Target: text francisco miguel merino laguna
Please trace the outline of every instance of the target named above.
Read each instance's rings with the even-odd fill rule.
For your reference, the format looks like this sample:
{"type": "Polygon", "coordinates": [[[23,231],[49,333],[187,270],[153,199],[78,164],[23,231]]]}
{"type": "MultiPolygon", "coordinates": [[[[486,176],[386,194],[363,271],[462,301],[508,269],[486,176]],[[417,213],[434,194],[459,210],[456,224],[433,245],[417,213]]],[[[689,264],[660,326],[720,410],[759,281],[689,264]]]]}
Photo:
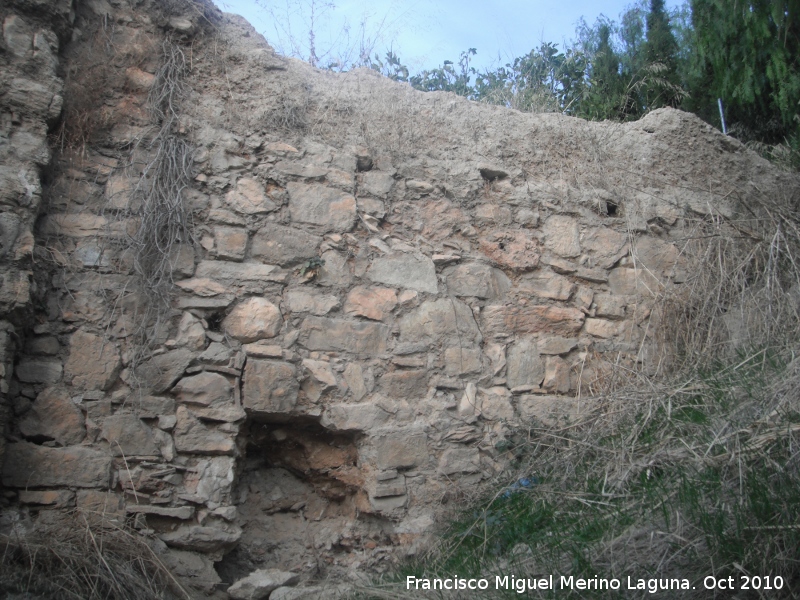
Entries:
{"type": "Polygon", "coordinates": [[[410,576],[406,577],[406,590],[487,590],[493,582],[495,591],[500,589],[514,591],[521,594],[531,590],[554,590],[558,589],[581,590],[645,590],[650,593],[671,590],[691,590],[689,579],[640,579],[629,577],[625,580],[614,578],[601,578],[596,576],[591,578],[580,578],[572,576],[561,576],[557,579],[552,575],[537,578],[519,577],[512,575],[498,576],[494,576],[494,582],[491,578],[471,579],[457,577],[441,579],[429,579],[410,576]]]}

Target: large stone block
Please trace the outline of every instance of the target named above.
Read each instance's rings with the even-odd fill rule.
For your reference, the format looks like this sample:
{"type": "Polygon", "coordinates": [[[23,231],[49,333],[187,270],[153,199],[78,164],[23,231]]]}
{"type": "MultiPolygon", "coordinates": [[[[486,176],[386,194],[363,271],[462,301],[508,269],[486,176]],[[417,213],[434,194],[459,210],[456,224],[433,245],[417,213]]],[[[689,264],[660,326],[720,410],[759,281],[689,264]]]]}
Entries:
{"type": "Polygon", "coordinates": [[[238,525],[217,523],[213,526],[205,526],[193,524],[182,524],[174,530],[158,535],[170,547],[208,553],[230,548],[235,545],[241,537],[242,532],[238,525]]]}
{"type": "Polygon", "coordinates": [[[251,246],[251,255],[268,263],[284,266],[293,266],[316,256],[320,245],[323,241],[321,237],[296,228],[268,223],[255,234],[251,246]]]}
{"type": "Polygon", "coordinates": [[[387,317],[397,305],[397,296],[394,290],[387,288],[368,288],[361,286],[357,286],[350,291],[347,297],[344,307],[344,312],[356,315],[379,321],[387,317]]]}
{"type": "Polygon", "coordinates": [[[448,476],[452,476],[464,474],[471,474],[480,472],[480,456],[478,448],[450,448],[444,451],[440,457],[438,470],[443,475],[448,476]]]}
{"type": "Polygon", "coordinates": [[[182,375],[193,359],[194,355],[191,351],[185,348],[181,348],[155,356],[140,366],[137,373],[139,379],[145,387],[150,389],[157,394],[169,390],[182,375]]]}
{"type": "Polygon", "coordinates": [[[445,271],[448,291],[453,295],[465,297],[469,296],[490,299],[504,296],[509,290],[512,284],[506,275],[500,270],[481,263],[473,262],[454,267],[445,271]]]}
{"type": "Polygon", "coordinates": [[[449,298],[442,298],[425,302],[417,308],[400,319],[400,338],[402,342],[411,342],[432,343],[444,338],[451,340],[453,344],[466,345],[477,345],[482,339],[480,331],[475,321],[472,310],[465,303],[449,298]]]}
{"type": "Polygon", "coordinates": [[[319,185],[310,185],[298,183],[289,183],[287,187],[289,194],[289,207],[292,220],[301,223],[307,223],[321,226],[327,231],[338,231],[343,232],[351,230],[356,220],[356,202],[353,196],[337,190],[319,185]]]}
{"type": "Polygon", "coordinates": [[[65,366],[65,375],[67,380],[71,380],[73,387],[89,390],[108,390],[116,380],[122,367],[120,356],[116,345],[103,337],[84,330],[78,330],[70,337],[70,354],[65,366]]]}
{"type": "Polygon", "coordinates": [[[527,230],[516,230],[512,229],[491,232],[479,240],[479,247],[481,252],[499,266],[518,272],[534,269],[539,265],[541,253],[538,243],[527,230]]]}
{"type": "Polygon", "coordinates": [[[425,465],[428,461],[429,457],[427,446],[427,437],[425,433],[400,430],[395,430],[375,439],[376,462],[379,469],[387,469],[408,468],[425,465]]]}
{"type": "Polygon", "coordinates": [[[529,293],[539,297],[563,301],[569,300],[573,292],[575,285],[567,278],[552,272],[542,272],[520,280],[519,287],[521,291],[529,293]]]}
{"type": "Polygon", "coordinates": [[[323,414],[320,422],[325,428],[336,431],[370,431],[386,424],[391,415],[374,404],[368,402],[355,404],[339,404],[330,406],[323,414]]]}
{"type": "Polygon", "coordinates": [[[86,434],[83,414],[65,391],[49,387],[38,395],[31,408],[19,424],[21,433],[28,438],[44,438],[55,441],[64,446],[78,444],[84,440],[86,434]]]}
{"type": "Polygon", "coordinates": [[[248,178],[242,178],[237,181],[235,189],[227,193],[225,197],[225,202],[235,211],[241,214],[253,215],[267,213],[276,210],[277,205],[268,198],[261,183],[254,179],[248,178]]]}
{"type": "Polygon", "coordinates": [[[544,224],[543,229],[545,240],[544,244],[547,249],[562,257],[575,257],[580,255],[581,251],[578,223],[574,218],[568,216],[558,215],[552,215],[544,224]]]}
{"type": "Polygon", "coordinates": [[[590,230],[586,233],[581,241],[582,246],[590,255],[595,266],[602,268],[610,268],[624,256],[628,253],[628,235],[617,232],[607,227],[598,227],[590,230]]]}
{"type": "Polygon", "coordinates": [[[212,261],[204,260],[197,265],[196,277],[222,281],[239,285],[243,282],[284,282],[287,275],[274,265],[247,262],[243,263],[224,261],[212,261]]]}
{"type": "Polygon", "coordinates": [[[61,380],[63,369],[61,362],[55,359],[41,359],[23,358],[15,368],[15,374],[20,381],[27,383],[35,383],[54,384],[61,380]]]}
{"type": "Polygon", "coordinates": [[[366,276],[374,282],[435,294],[438,290],[438,283],[433,261],[426,256],[414,253],[395,253],[387,256],[375,258],[366,276]]]}
{"type": "Polygon", "coordinates": [[[224,454],[229,455],[234,454],[236,449],[234,441],[230,436],[222,432],[209,428],[198,419],[184,406],[179,406],[176,411],[177,420],[173,434],[175,446],[179,452],[201,454],[224,454]]]}
{"type": "Polygon", "coordinates": [[[300,343],[310,350],[340,351],[369,356],[376,356],[385,353],[389,332],[388,327],[380,324],[316,317],[307,317],[301,325],[300,343]]]}
{"type": "Polygon", "coordinates": [[[540,387],[545,375],[545,364],[538,352],[535,340],[529,339],[523,339],[513,344],[509,349],[507,355],[507,378],[508,386],[513,389],[522,386],[540,387]]]}
{"type": "Polygon", "coordinates": [[[249,343],[262,339],[275,337],[280,331],[283,321],[280,311],[274,304],[264,298],[253,297],[237,304],[224,320],[222,326],[225,333],[242,342],[249,343]]]}
{"type": "Polygon", "coordinates": [[[129,414],[115,414],[104,419],[101,434],[102,438],[108,442],[111,453],[115,456],[160,456],[161,454],[153,434],[153,430],[142,422],[137,416],[129,414]]]}
{"type": "Polygon", "coordinates": [[[63,448],[51,448],[24,442],[18,442],[7,445],[2,479],[4,486],[20,488],[53,487],[104,488],[109,485],[110,477],[111,457],[100,451],[82,446],[74,446],[63,448]]]}
{"type": "Polygon", "coordinates": [[[287,291],[285,297],[285,307],[294,313],[308,312],[317,316],[323,316],[335,308],[340,306],[339,299],[335,296],[331,295],[314,293],[303,290],[292,289],[287,291]]]}
{"type": "Polygon", "coordinates": [[[482,314],[483,326],[483,331],[493,335],[506,333],[512,331],[519,334],[548,333],[570,337],[576,334],[582,328],[585,317],[583,312],[574,308],[536,305],[490,305],[485,308],[482,314]]]}
{"type": "Polygon", "coordinates": [[[386,373],[380,379],[380,385],[383,392],[387,396],[405,399],[411,401],[421,399],[425,397],[427,393],[428,383],[428,375],[426,370],[422,369],[417,369],[413,370],[402,370],[386,373]]]}
{"type": "Polygon", "coordinates": [[[276,569],[259,569],[246,577],[237,581],[231,586],[227,590],[228,595],[234,600],[261,600],[269,597],[273,591],[281,587],[295,585],[299,580],[299,576],[293,573],[280,571],[276,569]]]}
{"type": "Polygon", "coordinates": [[[247,412],[256,415],[271,416],[291,413],[296,406],[299,387],[296,374],[295,367],[289,363],[277,361],[247,359],[243,377],[243,405],[247,412]]]}
{"type": "Polygon", "coordinates": [[[244,259],[248,240],[248,234],[246,229],[238,227],[214,226],[214,240],[216,253],[219,258],[239,261],[244,259]]]}

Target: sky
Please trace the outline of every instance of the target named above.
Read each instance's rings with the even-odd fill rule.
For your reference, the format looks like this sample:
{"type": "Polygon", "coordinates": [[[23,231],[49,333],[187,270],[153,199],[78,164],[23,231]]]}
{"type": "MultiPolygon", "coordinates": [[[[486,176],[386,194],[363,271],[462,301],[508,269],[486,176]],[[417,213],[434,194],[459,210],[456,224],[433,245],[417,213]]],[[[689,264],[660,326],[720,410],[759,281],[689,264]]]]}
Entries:
{"type": "MultiPolygon", "coordinates": [[[[590,25],[602,14],[614,21],[634,0],[371,0],[214,0],[222,10],[242,15],[279,51],[291,55],[293,49],[307,58],[311,5],[315,5],[315,32],[318,57],[334,49],[322,59],[321,64],[356,56],[362,38],[382,57],[390,47],[413,72],[437,67],[445,60],[458,61],[461,52],[472,47],[478,51],[471,64],[479,69],[501,66],[546,41],[557,43],[560,48],[575,37],[576,24],[582,16],[590,25]]],[[[667,9],[679,7],[681,0],[666,0],[667,9]]]]}

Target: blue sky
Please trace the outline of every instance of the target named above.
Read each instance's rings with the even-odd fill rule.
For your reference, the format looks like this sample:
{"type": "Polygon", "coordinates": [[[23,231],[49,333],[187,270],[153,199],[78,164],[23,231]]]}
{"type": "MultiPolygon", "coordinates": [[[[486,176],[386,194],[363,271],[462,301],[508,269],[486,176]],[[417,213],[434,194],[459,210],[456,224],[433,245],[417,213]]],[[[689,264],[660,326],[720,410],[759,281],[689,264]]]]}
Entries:
{"type": "MultiPolygon", "coordinates": [[[[435,0],[371,0],[258,0],[214,0],[223,10],[243,15],[278,50],[291,55],[292,48],[307,57],[310,8],[313,2],[318,10],[315,24],[317,55],[333,50],[322,60],[328,62],[357,54],[363,31],[369,45],[382,56],[390,46],[413,71],[439,66],[444,59],[457,61],[461,51],[473,46],[478,52],[472,63],[479,68],[501,65],[529,51],[543,41],[553,41],[563,48],[563,42],[574,38],[576,24],[582,16],[591,24],[602,14],[614,20],[635,0],[435,0]]],[[[666,0],[667,8],[675,8],[681,4],[680,0],[666,0]]]]}

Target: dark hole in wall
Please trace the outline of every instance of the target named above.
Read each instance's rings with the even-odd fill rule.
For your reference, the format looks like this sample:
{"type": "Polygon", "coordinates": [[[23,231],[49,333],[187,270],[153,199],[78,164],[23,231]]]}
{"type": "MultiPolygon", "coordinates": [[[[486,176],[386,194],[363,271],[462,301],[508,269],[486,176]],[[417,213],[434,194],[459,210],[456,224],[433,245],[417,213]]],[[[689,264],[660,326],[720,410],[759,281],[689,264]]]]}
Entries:
{"type": "Polygon", "coordinates": [[[379,529],[368,525],[360,514],[357,495],[363,486],[356,445],[358,434],[331,432],[314,420],[301,418],[290,422],[250,422],[245,432],[246,445],[234,497],[237,508],[237,522],[244,531],[238,545],[214,566],[224,582],[231,583],[257,569],[266,568],[300,571],[316,577],[329,574],[363,552],[365,543],[379,539],[379,529]]]}
{"type": "Polygon", "coordinates": [[[617,204],[609,201],[606,202],[606,207],[607,215],[610,216],[617,216],[618,206],[617,204]]]}
{"type": "Polygon", "coordinates": [[[356,168],[358,172],[364,172],[372,170],[373,166],[373,161],[371,157],[361,156],[357,158],[357,163],[356,168]]]}
{"type": "Polygon", "coordinates": [[[224,316],[221,312],[217,313],[214,313],[207,316],[206,320],[208,324],[208,330],[214,332],[220,332],[221,328],[221,324],[223,320],[224,316]]]}
{"type": "Polygon", "coordinates": [[[508,177],[508,173],[498,169],[486,168],[479,169],[482,178],[487,181],[490,182],[504,179],[508,177]]]}

